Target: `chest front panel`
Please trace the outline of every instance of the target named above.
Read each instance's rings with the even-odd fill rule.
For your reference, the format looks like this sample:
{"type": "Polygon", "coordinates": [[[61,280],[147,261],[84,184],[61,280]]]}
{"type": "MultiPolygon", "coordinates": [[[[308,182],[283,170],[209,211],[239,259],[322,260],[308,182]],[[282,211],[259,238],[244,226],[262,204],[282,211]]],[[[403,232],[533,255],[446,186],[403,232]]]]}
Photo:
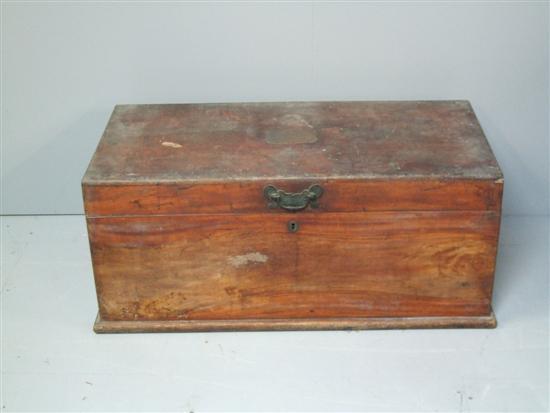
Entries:
{"type": "Polygon", "coordinates": [[[273,318],[367,317],[489,314],[499,216],[493,212],[381,212],[375,213],[282,214],[219,215],[98,218],[88,220],[101,310],[103,318],[118,320],[273,318]]]}

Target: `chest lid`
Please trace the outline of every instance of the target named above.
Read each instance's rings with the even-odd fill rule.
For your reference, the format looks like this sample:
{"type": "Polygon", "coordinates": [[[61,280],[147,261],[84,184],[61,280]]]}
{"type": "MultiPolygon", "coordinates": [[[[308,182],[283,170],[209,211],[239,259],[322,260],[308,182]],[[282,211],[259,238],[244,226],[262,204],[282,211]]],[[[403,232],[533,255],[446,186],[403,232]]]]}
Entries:
{"type": "Polygon", "coordinates": [[[82,182],[87,216],[272,211],[279,211],[284,203],[294,208],[281,208],[288,210],[314,211],[499,209],[502,184],[502,174],[468,101],[330,102],[128,105],[116,106],[82,182]]]}

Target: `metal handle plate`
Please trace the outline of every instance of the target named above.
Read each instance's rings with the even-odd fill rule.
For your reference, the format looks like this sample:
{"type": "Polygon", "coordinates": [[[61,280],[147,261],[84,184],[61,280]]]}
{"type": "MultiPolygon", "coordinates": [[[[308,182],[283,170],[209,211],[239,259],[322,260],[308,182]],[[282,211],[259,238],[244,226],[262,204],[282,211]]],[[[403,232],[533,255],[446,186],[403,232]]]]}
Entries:
{"type": "Polygon", "coordinates": [[[319,185],[315,184],[300,192],[296,193],[289,193],[277,188],[271,184],[264,188],[264,197],[267,199],[269,208],[274,208],[279,207],[287,211],[299,211],[308,207],[308,205],[312,208],[317,208],[319,199],[323,193],[323,188],[319,185]]]}

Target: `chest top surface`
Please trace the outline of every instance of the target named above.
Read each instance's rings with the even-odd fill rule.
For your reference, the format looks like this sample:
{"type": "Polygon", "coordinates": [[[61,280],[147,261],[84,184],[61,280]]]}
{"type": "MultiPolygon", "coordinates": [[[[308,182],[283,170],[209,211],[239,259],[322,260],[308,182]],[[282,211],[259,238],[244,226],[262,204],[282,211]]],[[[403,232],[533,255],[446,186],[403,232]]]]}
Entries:
{"type": "Polygon", "coordinates": [[[502,177],[501,171],[472,109],[467,101],[398,101],[392,102],[325,102],[129,105],[116,106],[83,180],[87,184],[177,182],[314,178],[375,179],[498,179],[502,177]]]}

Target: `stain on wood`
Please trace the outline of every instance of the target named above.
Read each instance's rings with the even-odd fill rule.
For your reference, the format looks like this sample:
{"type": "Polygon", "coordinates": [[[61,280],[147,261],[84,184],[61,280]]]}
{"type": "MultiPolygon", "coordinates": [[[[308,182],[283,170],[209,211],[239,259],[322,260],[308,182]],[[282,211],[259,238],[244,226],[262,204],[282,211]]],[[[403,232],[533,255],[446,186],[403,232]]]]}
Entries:
{"type": "Polygon", "coordinates": [[[184,331],[278,329],[495,327],[491,301],[501,210],[503,177],[468,101],[442,102],[348,102],[117,106],[82,183],[99,307],[97,332],[184,331]],[[317,205],[294,213],[269,207],[263,193],[267,184],[297,194],[315,183],[322,186],[324,192],[317,205]]]}

